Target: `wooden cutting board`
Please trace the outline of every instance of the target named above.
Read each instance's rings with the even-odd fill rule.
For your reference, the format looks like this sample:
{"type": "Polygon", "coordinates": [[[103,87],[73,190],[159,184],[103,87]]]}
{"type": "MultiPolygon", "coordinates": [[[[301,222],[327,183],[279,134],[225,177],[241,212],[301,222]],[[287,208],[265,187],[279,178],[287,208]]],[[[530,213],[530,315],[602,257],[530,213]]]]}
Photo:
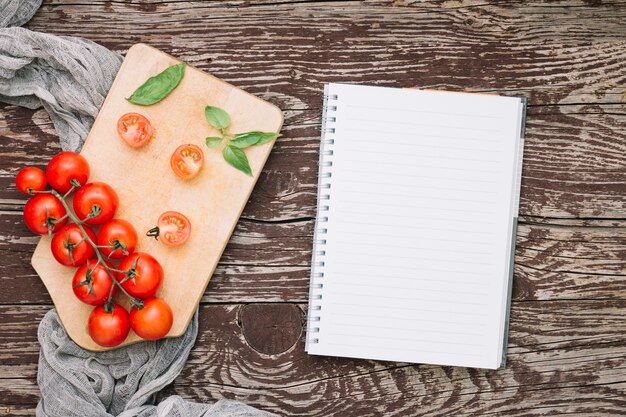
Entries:
{"type": "MultiPolygon", "coordinates": [[[[246,151],[254,176],[250,177],[227,164],[222,157],[221,148],[209,149],[204,144],[206,136],[216,136],[217,132],[207,123],[204,114],[205,105],[221,107],[230,114],[232,121],[229,131],[235,133],[254,130],[279,132],[283,122],[282,112],[276,107],[231,85],[197,69],[187,66],[182,82],[169,96],[159,103],[148,107],[133,105],[125,99],[147,79],[180,61],[143,43],[130,48],[81,152],[91,165],[91,181],[102,181],[111,185],[118,193],[120,202],[116,217],[128,220],[135,226],[139,235],[138,250],[152,254],[162,265],[166,274],[163,285],[157,294],[170,304],[174,313],[174,323],[167,337],[179,336],[184,333],[196,309],[274,143],[250,147],[246,151]],[[167,247],[144,234],[155,225],[160,214],[169,210],[181,212],[191,220],[192,234],[186,244],[176,248],[167,247]],[[116,123],[120,116],[130,111],[144,114],[156,128],[156,138],[143,147],[133,150],[120,139],[116,131],[116,123]],[[170,169],[170,156],[180,144],[192,143],[201,147],[205,155],[205,166],[197,177],[189,181],[180,180],[170,169]]],[[[42,237],[32,257],[32,264],[48,289],[61,320],[70,337],[79,345],[90,350],[108,350],[94,343],[87,332],[88,317],[93,307],[81,303],[73,294],[71,282],[75,269],[58,264],[51,254],[49,237],[42,237]]],[[[142,340],[131,331],[123,346],[142,340]]]]}

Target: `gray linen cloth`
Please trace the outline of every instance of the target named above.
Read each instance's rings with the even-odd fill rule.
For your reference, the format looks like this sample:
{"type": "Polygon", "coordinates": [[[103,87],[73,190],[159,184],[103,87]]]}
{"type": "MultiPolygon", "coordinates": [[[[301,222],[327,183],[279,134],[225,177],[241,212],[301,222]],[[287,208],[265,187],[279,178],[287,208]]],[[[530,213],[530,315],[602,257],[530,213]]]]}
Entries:
{"type": "MultiPolygon", "coordinates": [[[[197,312],[183,337],[144,342],[105,352],[92,352],[82,349],[69,338],[54,309],[46,314],[39,326],[38,337],[41,347],[38,370],[38,382],[42,397],[37,407],[37,415],[43,417],[108,417],[113,416],[136,417],[222,417],[266,417],[275,415],[263,412],[236,401],[221,400],[212,405],[189,402],[178,396],[170,396],[155,407],[156,394],[164,387],[172,382],[181,371],[197,336],[198,320],[197,312]]],[[[122,57],[93,42],[79,38],[48,35],[13,26],[27,22],[41,5],[41,0],[0,0],[0,101],[34,109],[43,106],[50,115],[60,139],[62,149],[76,151],[80,149],[122,61],[122,57]]]]}

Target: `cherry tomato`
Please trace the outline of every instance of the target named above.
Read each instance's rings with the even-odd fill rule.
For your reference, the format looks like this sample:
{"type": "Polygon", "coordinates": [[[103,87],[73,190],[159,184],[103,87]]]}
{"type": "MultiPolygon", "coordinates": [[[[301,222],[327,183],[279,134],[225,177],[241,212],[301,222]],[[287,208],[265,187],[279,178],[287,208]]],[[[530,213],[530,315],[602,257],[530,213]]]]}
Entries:
{"type": "Polygon", "coordinates": [[[97,240],[97,245],[101,246],[100,250],[102,254],[112,259],[117,259],[122,258],[134,252],[138,238],[135,228],[127,221],[120,219],[112,219],[105,223],[99,230],[97,240]]]}
{"type": "Polygon", "coordinates": [[[142,338],[148,340],[157,340],[163,338],[170,331],[173,321],[173,314],[169,305],[162,299],[155,297],[151,297],[144,300],[142,308],[133,307],[130,312],[130,325],[136,334],[142,338]]]}
{"type": "Polygon", "coordinates": [[[47,194],[38,194],[31,198],[26,204],[24,208],[24,218],[26,226],[33,232],[42,235],[56,232],[64,226],[67,222],[67,218],[64,218],[67,213],[61,202],[55,196],[47,194]],[[59,221],[62,218],[64,219],[59,221]]]}
{"type": "Polygon", "coordinates": [[[74,196],[73,205],[74,210],[79,219],[84,220],[94,209],[100,213],[84,222],[91,225],[97,225],[105,223],[113,218],[118,207],[119,201],[117,194],[112,187],[105,183],[101,182],[92,182],[80,187],[74,196]]]}
{"type": "Polygon", "coordinates": [[[130,146],[135,148],[143,146],[146,143],[154,136],[154,130],[149,120],[141,114],[135,113],[126,113],[119,118],[117,125],[117,130],[120,137],[130,146]]]}
{"type": "Polygon", "coordinates": [[[86,184],[90,174],[90,168],[88,162],[82,155],[72,152],[61,152],[51,159],[46,169],[46,174],[47,180],[51,187],[63,194],[69,191],[72,187],[71,180],[76,180],[81,186],[86,184]]]}
{"type": "Polygon", "coordinates": [[[47,183],[46,177],[44,171],[39,168],[35,167],[26,167],[19,171],[16,177],[16,186],[18,190],[27,195],[31,195],[33,193],[30,191],[41,191],[45,190],[47,183]]]}
{"type": "Polygon", "coordinates": [[[143,299],[154,296],[162,283],[164,274],[163,268],[157,260],[149,254],[141,252],[136,252],[123,259],[117,269],[123,271],[117,274],[117,279],[121,282],[122,286],[131,296],[143,299]]]}
{"type": "Polygon", "coordinates": [[[158,225],[147,233],[148,236],[153,237],[158,240],[160,236],[162,242],[168,246],[177,246],[181,245],[187,241],[191,232],[191,224],[187,217],[180,213],[172,211],[162,213],[158,220],[158,225]]]}
{"type": "MultiPolygon", "coordinates": [[[[59,263],[66,266],[78,266],[82,265],[88,260],[95,256],[95,252],[92,246],[84,239],[81,231],[76,224],[71,223],[60,229],[53,237],[51,243],[52,254],[59,263]]],[[[96,236],[94,232],[86,226],[82,225],[91,241],[95,243],[96,236]]]]}
{"type": "Polygon", "coordinates": [[[97,306],[91,313],[88,320],[88,330],[91,337],[98,345],[106,347],[113,347],[122,343],[126,338],[130,329],[129,320],[129,316],[126,310],[118,304],[112,304],[110,312],[107,312],[104,306],[97,306]]]}
{"type": "MultiPolygon", "coordinates": [[[[105,303],[114,284],[108,273],[102,264],[96,264],[95,260],[88,261],[77,270],[73,278],[72,283],[73,291],[77,298],[84,303],[95,306],[101,305],[105,303]],[[87,278],[87,270],[91,271],[87,278]]],[[[115,295],[118,287],[114,287],[112,294],[115,295]]]]}
{"type": "Polygon", "coordinates": [[[170,162],[171,168],[178,177],[186,180],[195,177],[201,169],[204,163],[204,155],[200,147],[193,144],[186,144],[178,147],[171,156],[170,162]]]}

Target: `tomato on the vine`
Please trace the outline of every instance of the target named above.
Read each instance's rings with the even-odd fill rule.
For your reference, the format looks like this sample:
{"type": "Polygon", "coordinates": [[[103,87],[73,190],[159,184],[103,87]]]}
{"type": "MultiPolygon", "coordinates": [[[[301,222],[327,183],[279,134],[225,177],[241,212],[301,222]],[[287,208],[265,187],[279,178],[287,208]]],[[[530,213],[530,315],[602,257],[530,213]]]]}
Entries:
{"type": "Polygon", "coordinates": [[[56,232],[64,226],[67,222],[67,212],[63,205],[56,197],[51,194],[46,193],[44,194],[38,194],[32,197],[26,204],[24,208],[24,220],[27,227],[35,233],[42,235],[56,232]]]}
{"type": "Polygon", "coordinates": [[[120,137],[131,147],[141,147],[151,139],[154,134],[154,130],[149,120],[141,114],[130,112],[132,113],[127,113],[121,116],[117,124],[117,130],[120,137]]]}
{"type": "Polygon", "coordinates": [[[173,313],[168,303],[161,299],[156,297],[151,297],[143,301],[143,307],[139,308],[135,306],[130,310],[130,325],[136,334],[142,338],[148,340],[157,340],[163,338],[170,331],[173,321],[173,313]]]}
{"type": "Polygon", "coordinates": [[[122,260],[118,268],[121,272],[117,272],[117,278],[123,287],[131,296],[143,299],[154,296],[162,283],[164,274],[163,268],[157,260],[149,254],[141,252],[135,252],[122,260]]]}
{"type": "Polygon", "coordinates": [[[187,241],[191,232],[191,224],[187,217],[178,212],[172,211],[167,211],[160,215],[156,227],[148,231],[147,235],[158,240],[161,238],[161,241],[168,246],[177,246],[181,245],[187,241]]]}
{"type": "Polygon", "coordinates": [[[85,223],[92,225],[97,225],[105,223],[113,218],[117,209],[119,203],[119,199],[117,194],[112,187],[105,183],[101,182],[93,182],[80,187],[74,196],[73,205],[74,210],[79,219],[84,220],[85,218],[85,223]]]}
{"type": "MultiPolygon", "coordinates": [[[[57,232],[53,237],[51,243],[52,254],[59,263],[66,266],[79,266],[95,256],[94,248],[85,239],[79,227],[76,224],[72,223],[66,225],[57,232]]],[[[82,225],[88,237],[95,243],[96,236],[94,232],[86,226],[82,225]]]]}
{"type": "Polygon", "coordinates": [[[186,144],[178,147],[171,156],[170,162],[171,168],[178,177],[186,180],[195,177],[201,169],[204,163],[204,154],[199,146],[192,144],[186,144]]]}
{"type": "Polygon", "coordinates": [[[91,313],[88,322],[88,330],[91,337],[98,345],[106,347],[113,347],[122,343],[126,338],[130,330],[129,319],[129,314],[124,308],[117,304],[112,304],[110,312],[105,309],[105,306],[97,306],[91,313]]]}
{"type": "Polygon", "coordinates": [[[117,287],[112,288],[114,284],[113,281],[103,265],[92,260],[88,261],[77,270],[73,278],[72,283],[73,291],[77,298],[84,303],[95,306],[104,305],[112,289],[112,295],[116,295],[117,287]],[[89,275],[86,273],[89,269],[89,275]]]}
{"type": "Polygon", "coordinates": [[[18,190],[24,194],[31,195],[33,191],[41,191],[45,190],[47,183],[45,172],[38,167],[26,167],[19,171],[16,177],[16,186],[18,190]]]}
{"type": "Polygon", "coordinates": [[[112,219],[105,223],[99,230],[97,238],[97,243],[102,254],[112,259],[117,259],[122,258],[134,252],[138,238],[135,228],[127,221],[120,219],[112,219]]]}
{"type": "Polygon", "coordinates": [[[90,168],[88,162],[82,155],[72,152],[61,152],[51,159],[46,169],[46,178],[51,187],[63,194],[69,191],[73,186],[72,182],[76,182],[79,187],[86,184],[90,174],[90,168]]]}

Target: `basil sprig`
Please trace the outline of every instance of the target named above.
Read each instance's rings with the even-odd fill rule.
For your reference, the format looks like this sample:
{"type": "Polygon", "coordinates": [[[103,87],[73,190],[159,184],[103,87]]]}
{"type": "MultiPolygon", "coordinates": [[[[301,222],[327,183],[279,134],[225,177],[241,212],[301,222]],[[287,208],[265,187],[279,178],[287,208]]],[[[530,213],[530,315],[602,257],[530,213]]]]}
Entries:
{"type": "Polygon", "coordinates": [[[220,131],[221,136],[212,136],[206,138],[206,145],[210,148],[217,148],[225,139],[227,143],[222,152],[224,158],[227,163],[249,176],[253,175],[246,155],[243,149],[253,146],[264,144],[281,136],[279,133],[254,131],[236,134],[231,134],[225,131],[230,124],[231,120],[227,112],[220,108],[212,106],[206,106],[205,111],[205,116],[209,124],[216,129],[220,131]]]}
{"type": "Polygon", "coordinates": [[[160,73],[150,78],[141,85],[127,100],[131,103],[144,106],[148,106],[159,102],[169,95],[180,83],[184,75],[186,64],[180,63],[169,67],[160,73]]]}

